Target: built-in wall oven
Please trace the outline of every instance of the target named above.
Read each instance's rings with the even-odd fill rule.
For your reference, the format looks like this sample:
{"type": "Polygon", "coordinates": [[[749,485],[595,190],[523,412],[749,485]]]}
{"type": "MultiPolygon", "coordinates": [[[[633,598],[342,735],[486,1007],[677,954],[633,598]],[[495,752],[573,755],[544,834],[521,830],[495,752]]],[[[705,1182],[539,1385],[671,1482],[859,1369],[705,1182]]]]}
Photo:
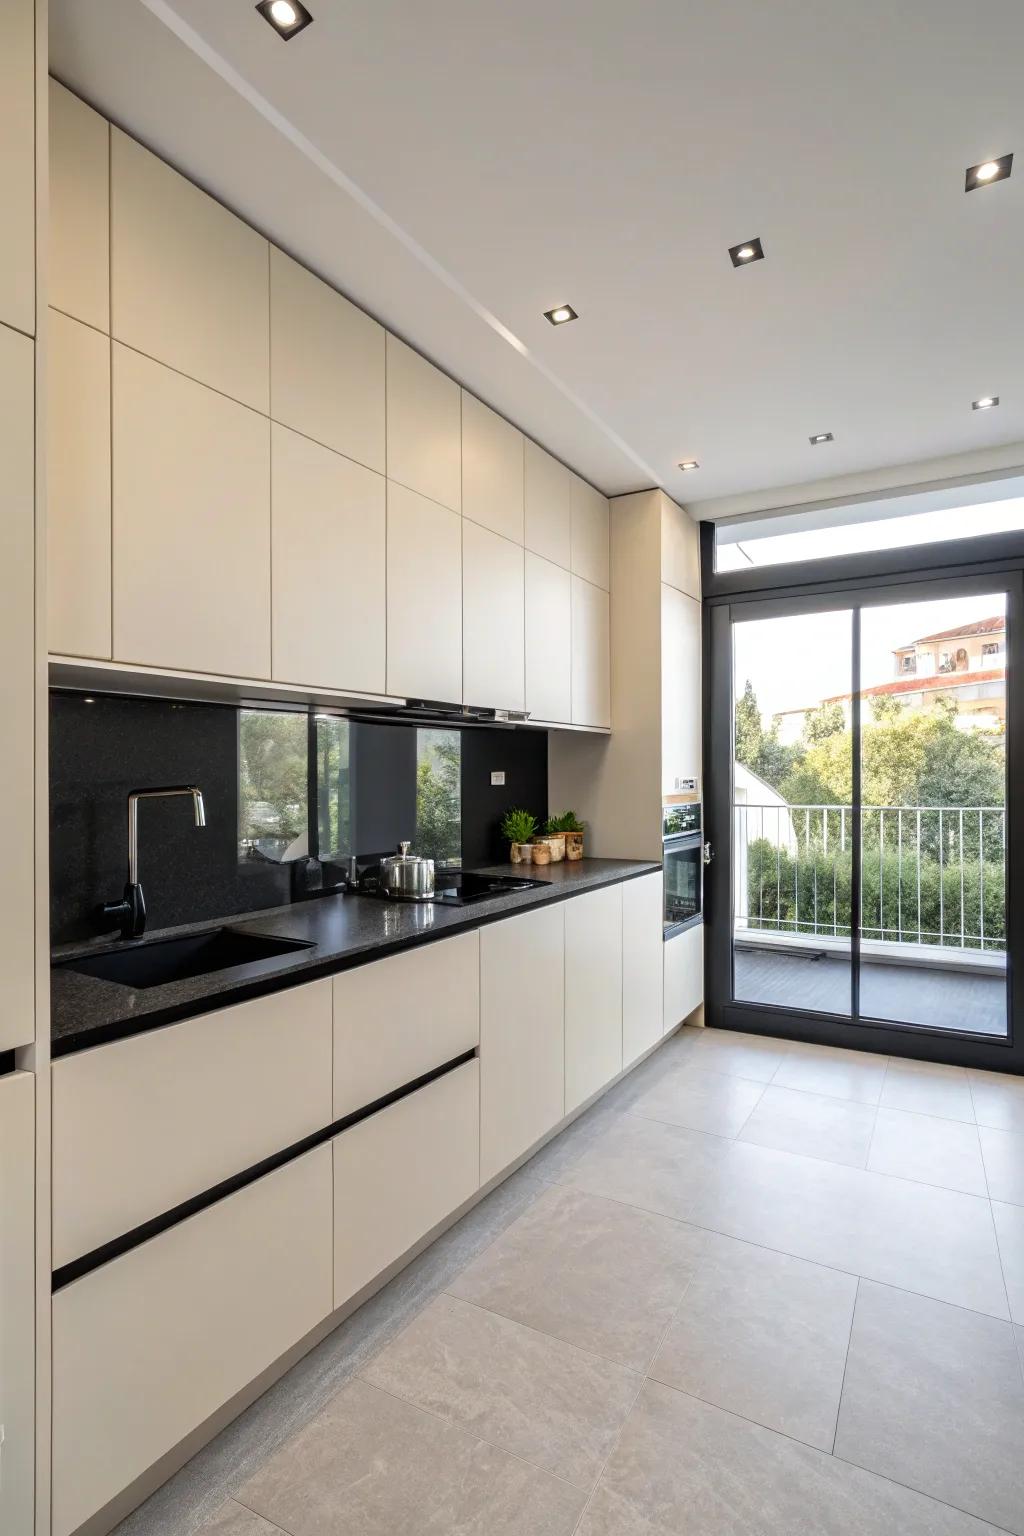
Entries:
{"type": "Polygon", "coordinates": [[[668,937],[700,921],[702,910],[703,870],[707,851],[703,842],[701,806],[699,802],[664,805],[663,813],[664,933],[668,937]]]}

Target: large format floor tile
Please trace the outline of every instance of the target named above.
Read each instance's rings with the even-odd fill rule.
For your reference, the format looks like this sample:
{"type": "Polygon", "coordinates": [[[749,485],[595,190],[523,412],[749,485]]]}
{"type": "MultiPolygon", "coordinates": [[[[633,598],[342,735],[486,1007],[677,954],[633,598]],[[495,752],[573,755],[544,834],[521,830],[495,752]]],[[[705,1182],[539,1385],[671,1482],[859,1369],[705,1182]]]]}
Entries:
{"type": "Polygon", "coordinates": [[[884,1082],[880,1102],[883,1107],[948,1118],[969,1123],[976,1121],[969,1079],[964,1069],[935,1064],[918,1063],[891,1058],[884,1082]]]}
{"type": "Polygon", "coordinates": [[[645,1370],[684,1292],[703,1247],[705,1235],[677,1222],[572,1188],[551,1188],[448,1288],[452,1294],[635,1370],[645,1370]]]}
{"type": "Polygon", "coordinates": [[[404,1399],[463,1426],[474,1434],[589,1492],[642,1383],[642,1377],[608,1361],[453,1297],[440,1296],[363,1371],[364,1379],[404,1399]]]}
{"type": "Polygon", "coordinates": [[[871,1106],[838,1098],[778,1086],[774,1083],[768,1086],[740,1133],[741,1141],[860,1168],[865,1167],[875,1121],[875,1110],[871,1106]]]}
{"type": "Polygon", "coordinates": [[[878,1114],[867,1166],[871,1170],[984,1197],[988,1192],[976,1126],[965,1122],[881,1107],[878,1114]]]}
{"type": "Polygon", "coordinates": [[[971,1069],[968,1074],[977,1124],[1005,1130],[1024,1131],[1024,1077],[971,1069]]]}
{"type": "Polygon", "coordinates": [[[928,1498],[656,1383],[648,1383],[630,1416],[579,1529],[579,1536],[995,1536],[992,1528],[928,1498]]]}
{"type": "Polygon", "coordinates": [[[1015,1323],[1024,1325],[1024,1207],[992,1201],[992,1210],[1009,1302],[1011,1315],[1015,1323]]]}
{"type": "Polygon", "coordinates": [[[1012,1324],[865,1281],[859,1289],[835,1446],[836,1455],[1017,1533],[1024,1533],[1024,1387],[1012,1324]]]}
{"type": "Polygon", "coordinates": [[[277,1536],[277,1528],[252,1511],[229,1498],[201,1528],[202,1536],[277,1536]]]}
{"type": "Polygon", "coordinates": [[[630,1104],[632,1114],[728,1138],[734,1137],[741,1129],[764,1091],[762,1084],[738,1077],[704,1070],[685,1060],[630,1104]]]}
{"type": "Polygon", "coordinates": [[[1024,1132],[1013,1132],[980,1126],[979,1133],[990,1199],[1024,1206],[1024,1132]]]}
{"type": "Polygon", "coordinates": [[[709,1236],[708,1248],[651,1368],[652,1378],[826,1451],[832,1448],[857,1286],[855,1277],[731,1239],[709,1236]]]}
{"type": "Polygon", "coordinates": [[[973,1196],[736,1142],[728,1143],[728,1157],[701,1177],[689,1218],[693,1224],[998,1317],[1007,1317],[1006,1297],[988,1202],[973,1196]]]}
{"type": "Polygon", "coordinates": [[[288,1441],[238,1493],[238,1500],[294,1536],[395,1536],[396,1532],[468,1536],[571,1536],[586,1497],[578,1490],[426,1412],[358,1380],[347,1386],[313,1422],[288,1441]]]}
{"type": "Polygon", "coordinates": [[[779,1068],[773,1080],[774,1085],[853,1101],[874,1106],[878,1104],[885,1075],[887,1058],[856,1051],[806,1044],[794,1044],[779,1068]]]}
{"type": "Polygon", "coordinates": [[[767,1037],[722,1030],[703,1030],[698,1037],[693,1062],[703,1070],[723,1073],[761,1082],[769,1082],[790,1049],[788,1042],[767,1037]]]}
{"type": "Polygon", "coordinates": [[[691,1208],[702,1179],[727,1158],[732,1143],[728,1140],[627,1113],[587,1146],[578,1160],[563,1174],[561,1183],[684,1221],[691,1208]]]}

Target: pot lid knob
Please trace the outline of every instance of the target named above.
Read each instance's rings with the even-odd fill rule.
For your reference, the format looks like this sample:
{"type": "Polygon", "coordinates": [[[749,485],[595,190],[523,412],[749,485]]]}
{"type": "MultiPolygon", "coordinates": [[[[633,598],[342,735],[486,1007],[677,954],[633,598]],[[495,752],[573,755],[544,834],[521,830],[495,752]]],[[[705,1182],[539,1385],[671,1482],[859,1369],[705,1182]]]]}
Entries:
{"type": "Polygon", "coordinates": [[[398,852],[403,857],[408,857],[411,845],[410,841],[400,841],[398,845],[398,852]]]}

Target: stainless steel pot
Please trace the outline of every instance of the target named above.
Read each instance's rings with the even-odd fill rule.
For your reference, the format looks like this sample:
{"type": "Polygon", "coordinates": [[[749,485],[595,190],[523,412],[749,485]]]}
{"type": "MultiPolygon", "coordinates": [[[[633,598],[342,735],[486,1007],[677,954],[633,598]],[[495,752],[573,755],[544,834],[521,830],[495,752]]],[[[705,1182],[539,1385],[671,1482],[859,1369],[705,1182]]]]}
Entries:
{"type": "Polygon", "coordinates": [[[435,865],[433,859],[410,854],[410,842],[399,842],[397,854],[382,859],[380,865],[380,882],[382,892],[389,897],[422,900],[429,900],[435,895],[435,865]]]}

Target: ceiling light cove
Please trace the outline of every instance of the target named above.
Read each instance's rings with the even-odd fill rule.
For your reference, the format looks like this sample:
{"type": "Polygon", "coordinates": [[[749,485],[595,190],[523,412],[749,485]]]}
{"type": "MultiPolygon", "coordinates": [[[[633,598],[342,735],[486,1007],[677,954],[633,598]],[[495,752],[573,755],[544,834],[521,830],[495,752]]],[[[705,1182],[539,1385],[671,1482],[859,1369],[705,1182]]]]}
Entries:
{"type": "Polygon", "coordinates": [[[1009,153],[1000,157],[984,161],[967,169],[965,175],[965,191],[975,190],[1011,176],[1013,154],[1009,153]]]}
{"type": "Polygon", "coordinates": [[[695,460],[686,460],[679,462],[678,467],[682,472],[699,470],[699,462],[695,460]]]}
{"type": "Polygon", "coordinates": [[[834,441],[834,435],[831,431],[811,435],[808,442],[813,446],[822,444],[834,441]]]}
{"type": "Polygon", "coordinates": [[[998,406],[1000,402],[1000,396],[984,396],[972,401],[972,410],[977,411],[982,411],[991,409],[998,406]]]}
{"type": "Polygon", "coordinates": [[[568,304],[563,304],[544,312],[544,317],[553,325],[557,326],[578,319],[578,313],[568,304]]]}
{"type": "Polygon", "coordinates": [[[299,0],[261,0],[255,8],[284,40],[289,40],[309,25],[313,18],[311,14],[299,0]]]}
{"type": "Polygon", "coordinates": [[[729,248],[729,254],[733,267],[739,267],[749,265],[754,262],[764,259],[764,252],[760,238],[754,238],[729,248]]]}

